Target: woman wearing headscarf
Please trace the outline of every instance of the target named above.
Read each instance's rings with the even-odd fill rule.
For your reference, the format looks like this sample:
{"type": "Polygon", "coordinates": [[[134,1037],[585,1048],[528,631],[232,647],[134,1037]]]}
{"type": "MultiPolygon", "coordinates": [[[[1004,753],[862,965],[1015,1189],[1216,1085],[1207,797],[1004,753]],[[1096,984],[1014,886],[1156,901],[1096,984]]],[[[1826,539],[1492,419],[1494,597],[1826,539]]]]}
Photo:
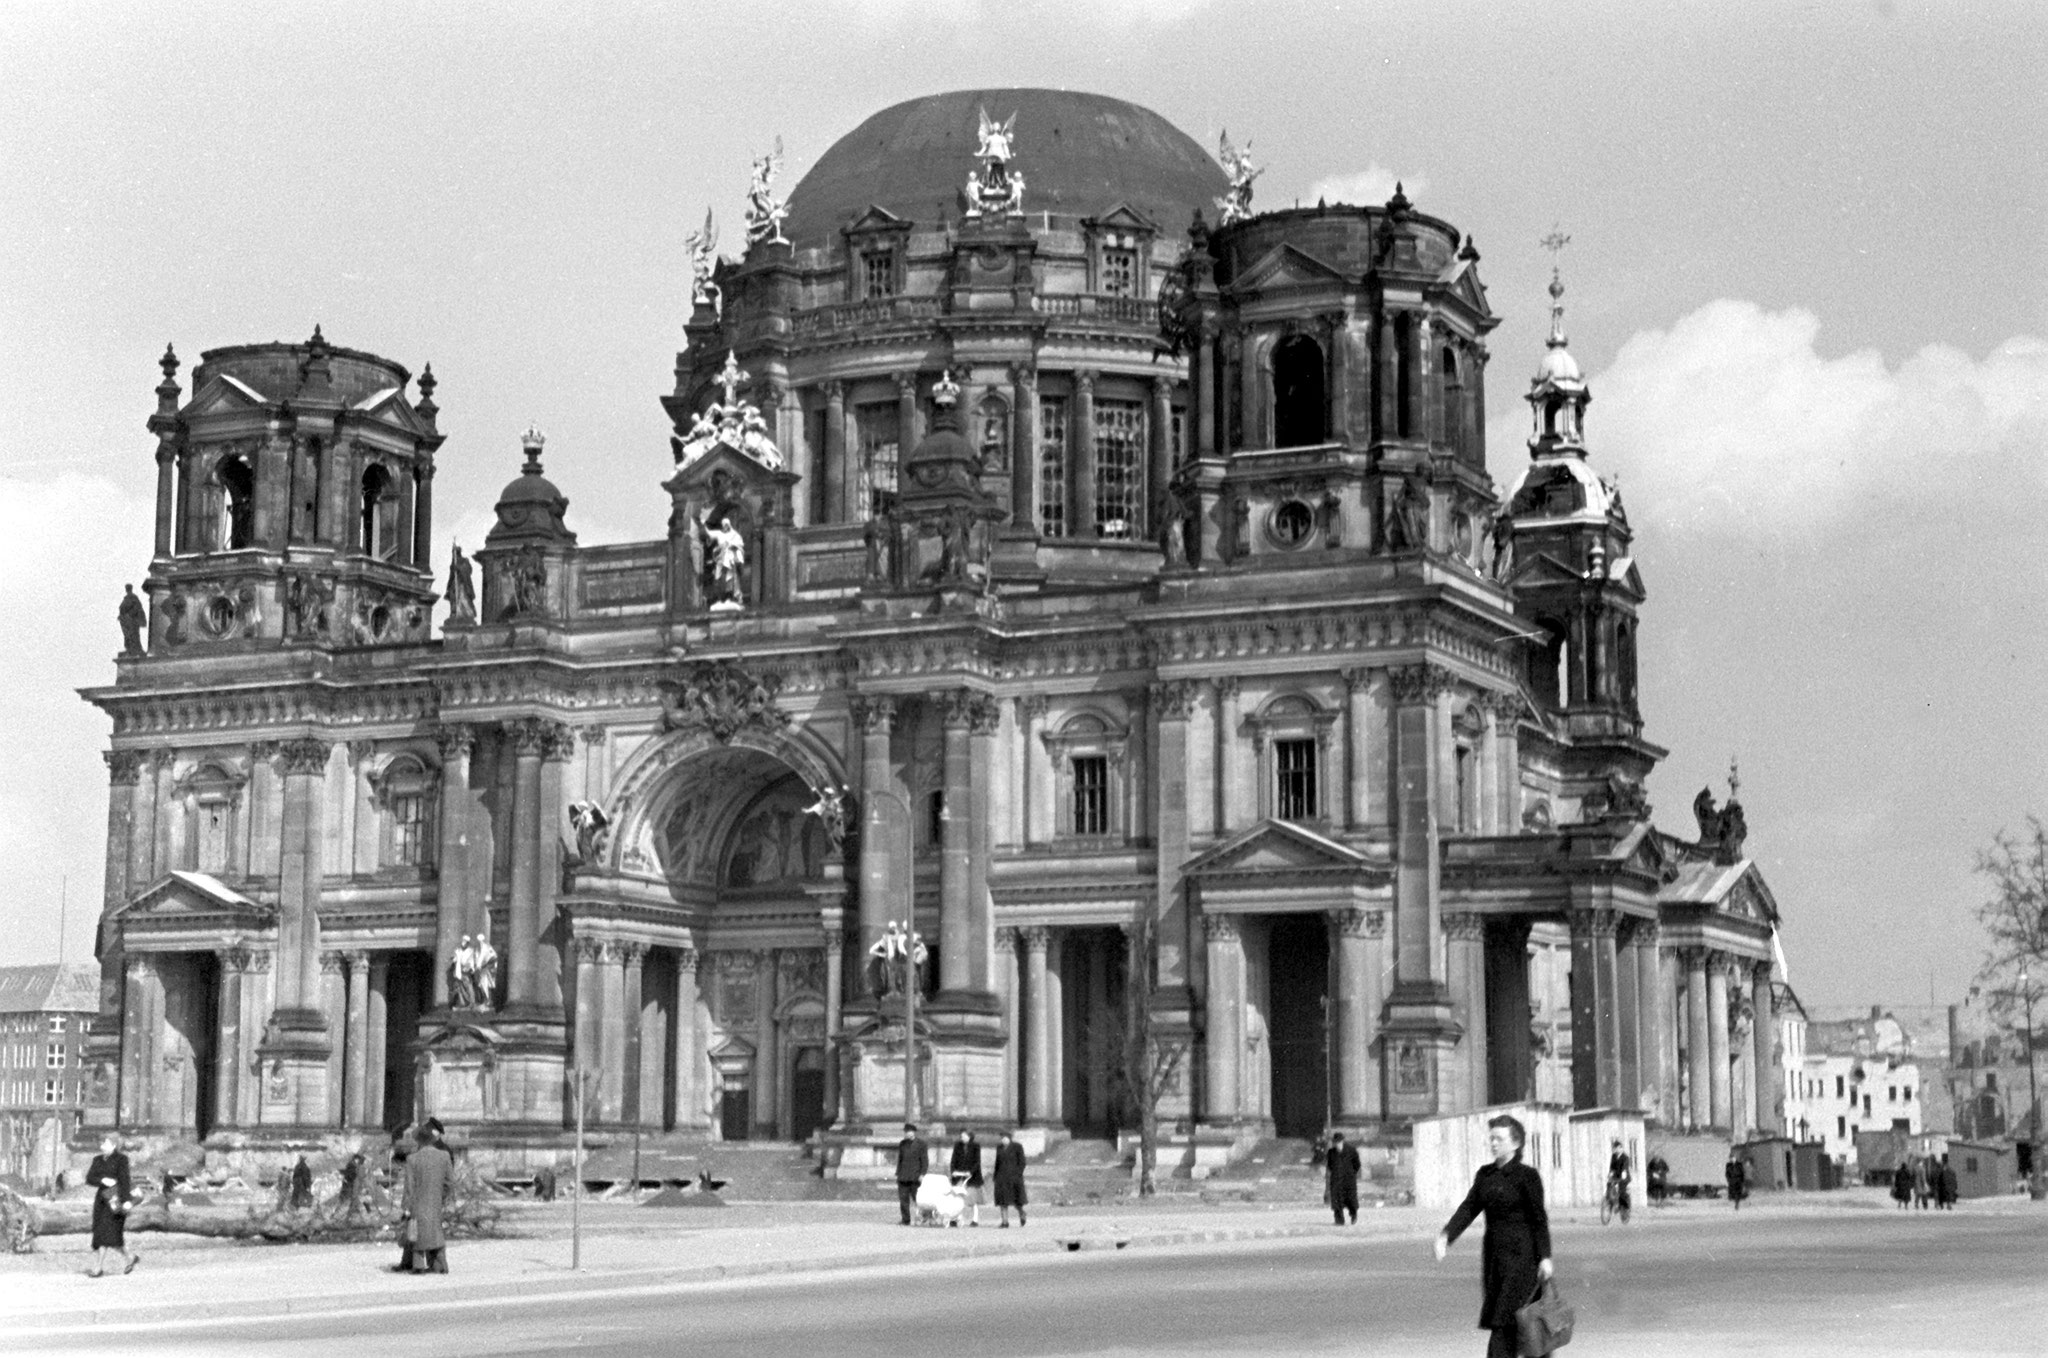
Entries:
{"type": "Polygon", "coordinates": [[[99,1155],[92,1160],[87,1172],[87,1180],[95,1190],[92,1214],[92,1245],[95,1267],[89,1272],[92,1277],[102,1277],[106,1270],[105,1252],[111,1250],[124,1259],[123,1273],[132,1272],[139,1262],[139,1255],[128,1253],[125,1248],[125,1215],[131,1203],[132,1191],[130,1164],[116,1137],[110,1134],[103,1138],[99,1155]]]}
{"type": "Polygon", "coordinates": [[[1518,1350],[1516,1312],[1534,1298],[1541,1283],[1552,1276],[1551,1244],[1541,1176],[1520,1157],[1527,1137],[1523,1124],[1509,1115],[1490,1118],[1488,1142],[1494,1160],[1479,1169],[1467,1196],[1434,1242],[1438,1260],[1478,1216],[1484,1215],[1486,1226],[1482,1252],[1482,1305],[1478,1325],[1490,1335],[1487,1358],[1515,1358],[1518,1350]]]}

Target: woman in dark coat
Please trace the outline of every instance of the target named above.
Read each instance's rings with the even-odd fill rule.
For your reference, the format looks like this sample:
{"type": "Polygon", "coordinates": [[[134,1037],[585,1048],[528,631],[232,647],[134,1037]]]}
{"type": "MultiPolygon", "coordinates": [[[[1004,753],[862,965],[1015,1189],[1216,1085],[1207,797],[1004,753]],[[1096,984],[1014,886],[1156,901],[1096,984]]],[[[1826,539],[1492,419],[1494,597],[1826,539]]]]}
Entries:
{"type": "Polygon", "coordinates": [[[1724,1170],[1728,1194],[1733,1210],[1739,1210],[1740,1203],[1747,1195],[1747,1169],[1746,1162],[1731,1153],[1724,1170]]]}
{"type": "Polygon", "coordinates": [[[962,1188],[968,1205],[970,1226],[979,1226],[979,1208],[984,1200],[984,1178],[981,1149],[971,1130],[963,1130],[951,1153],[949,1168],[952,1181],[962,1188]]]}
{"type": "Polygon", "coordinates": [[[110,1135],[102,1140],[100,1154],[93,1159],[87,1171],[87,1180],[95,1189],[92,1217],[91,1245],[95,1253],[95,1267],[89,1274],[94,1277],[103,1276],[106,1268],[105,1250],[113,1250],[125,1260],[123,1273],[132,1272],[140,1257],[125,1251],[125,1216],[132,1194],[130,1165],[116,1138],[110,1135]]]}
{"type": "Polygon", "coordinates": [[[1008,1132],[1002,1132],[993,1165],[994,1201],[1001,1215],[999,1227],[1008,1228],[1008,1210],[1014,1206],[1017,1210],[1020,1228],[1026,1225],[1026,1211],[1027,1197],[1024,1178],[1025,1153],[1008,1132]]]}
{"type": "Polygon", "coordinates": [[[1482,1254],[1482,1306],[1478,1327],[1490,1332],[1488,1358],[1517,1358],[1518,1341],[1515,1312],[1534,1298],[1541,1282],[1552,1277],[1551,1245],[1541,1175],[1520,1160],[1526,1132],[1519,1120],[1502,1114],[1489,1120],[1489,1146],[1495,1159],[1478,1170],[1470,1192],[1435,1241],[1436,1258],[1444,1259],[1451,1244],[1483,1213],[1486,1225],[1482,1254]]]}

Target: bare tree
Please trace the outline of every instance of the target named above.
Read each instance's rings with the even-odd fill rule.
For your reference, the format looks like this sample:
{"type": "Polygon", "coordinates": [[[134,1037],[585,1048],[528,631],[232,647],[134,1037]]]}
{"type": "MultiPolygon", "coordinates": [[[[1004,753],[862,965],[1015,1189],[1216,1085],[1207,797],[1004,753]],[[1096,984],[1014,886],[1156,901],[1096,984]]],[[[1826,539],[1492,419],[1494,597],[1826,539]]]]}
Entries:
{"type": "MultiPolygon", "coordinates": [[[[2029,815],[2025,834],[2015,837],[1999,831],[1991,848],[1978,853],[1977,871],[1991,882],[1991,893],[1976,912],[1989,942],[1978,978],[1989,997],[1992,1016],[2024,1045],[2031,1073],[2034,1056],[2033,1012],[2048,998],[2048,830],[2039,817],[2029,815]]],[[[2028,1139],[2038,1141],[2041,1132],[2035,1090],[2029,1091],[2028,1139]]]]}
{"type": "Polygon", "coordinates": [[[1130,930],[1124,1052],[1120,1083],[1137,1124],[1140,1141],[1132,1173],[1139,1197],[1156,1193],[1155,1175],[1159,1135],[1159,1103],[1164,1094],[1174,1086],[1189,1046],[1185,1038],[1164,1037],[1153,1029],[1153,1004],[1157,988],[1154,950],[1155,922],[1152,910],[1141,907],[1130,930]]]}

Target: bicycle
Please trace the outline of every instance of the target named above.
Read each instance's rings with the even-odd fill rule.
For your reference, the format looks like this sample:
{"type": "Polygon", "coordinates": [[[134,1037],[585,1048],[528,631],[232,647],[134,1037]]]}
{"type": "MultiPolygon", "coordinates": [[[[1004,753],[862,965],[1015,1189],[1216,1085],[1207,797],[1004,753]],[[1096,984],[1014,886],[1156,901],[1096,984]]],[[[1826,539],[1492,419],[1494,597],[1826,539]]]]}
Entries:
{"type": "Polygon", "coordinates": [[[1624,1225],[1628,1223],[1630,1206],[1623,1182],[1617,1178],[1609,1178],[1601,1206],[1601,1223],[1606,1226],[1617,1214],[1624,1225]]]}

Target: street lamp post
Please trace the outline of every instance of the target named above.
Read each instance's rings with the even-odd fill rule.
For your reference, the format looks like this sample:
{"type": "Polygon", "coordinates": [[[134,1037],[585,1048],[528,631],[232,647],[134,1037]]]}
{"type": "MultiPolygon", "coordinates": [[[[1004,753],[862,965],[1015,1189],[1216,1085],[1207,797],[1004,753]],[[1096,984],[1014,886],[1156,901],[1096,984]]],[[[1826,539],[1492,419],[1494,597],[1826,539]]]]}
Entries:
{"type": "Polygon", "coordinates": [[[2026,1044],[2030,1096],[2028,1137],[2029,1153],[2030,1189],[2037,1191],[2047,1178],[2040,1162],[2041,1142],[2039,1124],[2040,1109],[2034,1047],[2033,1000],[2027,963],[2023,960],[2018,973],[2025,1014],[2026,1044]]]}
{"type": "Polygon", "coordinates": [[[917,1095],[915,1023],[917,1002],[918,978],[917,954],[922,948],[921,936],[911,927],[915,920],[903,922],[904,949],[902,958],[903,972],[902,984],[905,1021],[904,1079],[905,1121],[913,1123],[921,1121],[917,1095]]]}

